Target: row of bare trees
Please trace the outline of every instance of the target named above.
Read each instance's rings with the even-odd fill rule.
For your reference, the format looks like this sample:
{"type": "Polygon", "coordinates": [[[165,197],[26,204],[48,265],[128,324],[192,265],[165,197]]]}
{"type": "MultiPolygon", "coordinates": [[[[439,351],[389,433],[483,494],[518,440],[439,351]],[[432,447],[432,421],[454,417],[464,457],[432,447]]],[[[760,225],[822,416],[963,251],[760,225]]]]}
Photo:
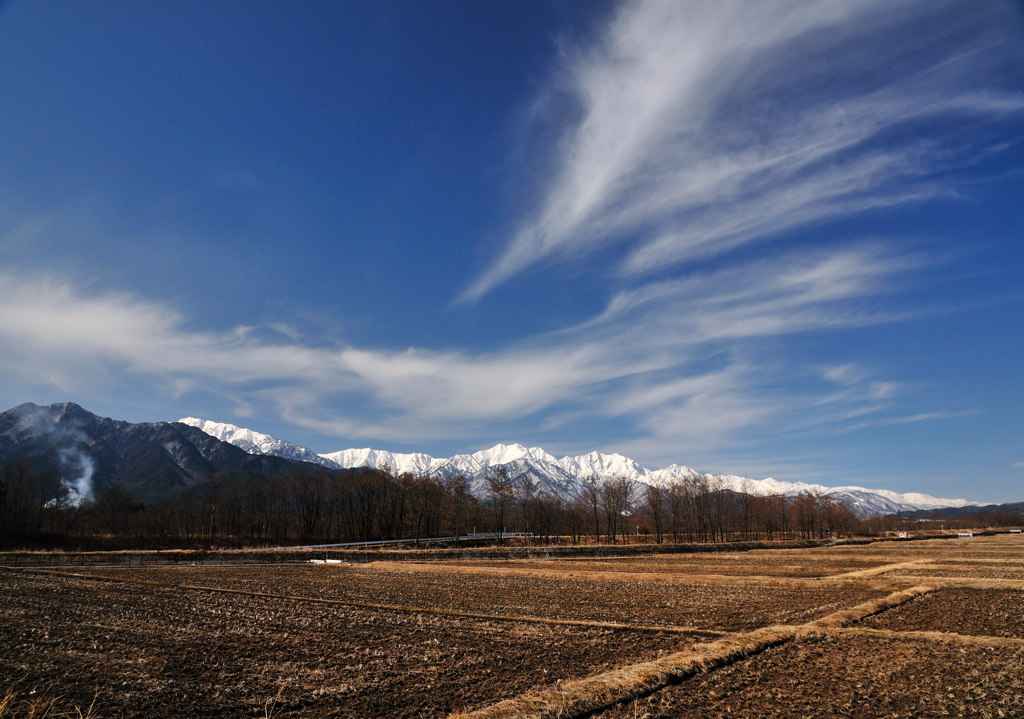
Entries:
{"type": "Polygon", "coordinates": [[[293,542],[344,542],[460,536],[474,532],[529,532],[536,543],[711,542],[848,535],[868,528],[843,504],[823,495],[763,496],[729,490],[721,479],[705,476],[678,478],[656,486],[618,477],[584,480],[572,493],[556,492],[526,475],[513,476],[500,466],[475,487],[463,476],[437,478],[367,469],[344,475],[326,470],[307,470],[290,477],[226,476],[164,502],[144,504],[120,485],[107,485],[89,502],[75,508],[59,501],[61,482],[50,477],[34,475],[29,465],[9,462],[0,469],[0,537],[7,545],[31,538],[115,536],[151,544],[195,543],[262,547],[293,542]]]}

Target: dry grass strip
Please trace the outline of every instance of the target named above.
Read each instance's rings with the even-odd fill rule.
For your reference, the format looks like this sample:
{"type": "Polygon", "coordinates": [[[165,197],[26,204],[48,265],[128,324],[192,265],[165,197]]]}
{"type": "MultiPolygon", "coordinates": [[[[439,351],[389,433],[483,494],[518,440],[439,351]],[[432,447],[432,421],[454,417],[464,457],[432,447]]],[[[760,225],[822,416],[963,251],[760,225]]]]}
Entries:
{"type": "Polygon", "coordinates": [[[857,570],[836,575],[832,575],[829,579],[836,580],[860,578],[872,577],[903,569],[915,569],[924,562],[929,560],[923,560],[919,559],[888,564],[871,568],[861,570],[857,570]]]}
{"type": "Polygon", "coordinates": [[[894,608],[925,594],[935,591],[937,587],[930,585],[917,585],[874,600],[871,600],[847,609],[837,611],[822,618],[810,622],[803,626],[812,629],[837,628],[845,626],[894,608]]]}
{"type": "Polygon", "coordinates": [[[934,585],[948,588],[993,589],[1024,590],[1024,580],[1018,579],[980,578],[964,577],[928,576],[924,577],[920,576],[898,575],[887,576],[894,582],[925,581],[934,585]]]}
{"type": "Polygon", "coordinates": [[[1024,647],[1024,639],[1020,638],[974,635],[966,635],[948,632],[926,631],[905,631],[867,628],[863,627],[840,627],[822,630],[821,634],[825,636],[857,635],[871,637],[924,640],[959,645],[968,645],[1017,648],[1024,647]]]}
{"type": "Polygon", "coordinates": [[[453,713],[448,719],[575,719],[646,695],[704,672],[731,664],[792,640],[797,637],[836,631],[846,625],[900,605],[935,589],[931,586],[919,585],[845,610],[841,610],[821,619],[802,625],[778,625],[729,636],[654,660],[624,667],[590,677],[561,683],[547,689],[524,694],[469,713],[453,713]]]}
{"type": "MultiPolygon", "coordinates": [[[[607,571],[540,569],[517,566],[482,566],[448,565],[442,567],[436,564],[382,561],[369,563],[353,568],[357,571],[373,571],[494,576],[494,577],[513,576],[543,579],[570,579],[586,581],[603,581],[662,584],[747,586],[751,585],[775,587],[819,587],[823,582],[838,581],[836,576],[815,577],[799,577],[687,573],[683,571],[676,573],[627,572],[607,571]]],[[[894,588],[895,583],[886,578],[876,583],[857,582],[859,586],[886,590],[894,588]]],[[[904,578],[903,584],[920,581],[920,577],[904,578]]]]}
{"type": "Polygon", "coordinates": [[[992,564],[1001,565],[1005,564],[1024,567],[1024,562],[1017,556],[1006,558],[976,558],[972,557],[966,558],[956,558],[943,560],[938,558],[932,558],[925,561],[929,562],[921,567],[923,568],[942,567],[956,567],[971,568],[971,565],[984,564],[992,564]]]}
{"type": "MultiPolygon", "coordinates": [[[[683,553],[594,556],[559,556],[500,559],[488,558],[475,559],[465,558],[449,561],[453,564],[468,566],[475,564],[492,565],[499,563],[525,565],[537,563],[561,564],[617,562],[635,563],[642,567],[645,563],[666,564],[677,564],[681,566],[721,563],[746,564],[756,565],[759,561],[767,558],[788,563],[848,563],[852,564],[885,562],[892,559],[892,555],[868,556],[842,555],[838,557],[822,554],[832,547],[791,549],[781,548],[748,550],[744,551],[683,553]]],[[[379,560],[399,563],[426,563],[430,561],[411,558],[407,560],[379,560]]]]}
{"type": "Polygon", "coordinates": [[[138,579],[46,569],[7,570],[28,574],[39,574],[172,589],[238,595],[250,597],[275,599],[395,612],[416,613],[493,621],[578,627],[586,629],[604,629],[616,631],[627,631],[676,634],[710,638],[721,637],[728,633],[721,631],[678,626],[640,625],[592,620],[557,619],[542,617],[500,615],[435,608],[416,607],[317,597],[300,596],[227,588],[138,579]]]}

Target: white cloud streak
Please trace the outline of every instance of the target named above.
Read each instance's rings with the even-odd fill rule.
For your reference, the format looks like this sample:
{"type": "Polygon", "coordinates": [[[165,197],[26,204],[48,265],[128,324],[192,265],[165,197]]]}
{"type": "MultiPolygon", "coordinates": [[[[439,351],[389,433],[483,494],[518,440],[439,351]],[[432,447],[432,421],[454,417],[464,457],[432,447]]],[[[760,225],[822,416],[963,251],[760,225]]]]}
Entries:
{"type": "Polygon", "coordinates": [[[80,391],[127,383],[142,384],[174,396],[205,393],[227,398],[249,411],[268,402],[289,421],[318,432],[405,442],[457,437],[543,415],[551,422],[561,413],[627,419],[659,436],[708,441],[759,421],[779,407],[760,395],[754,377],[764,378],[765,364],[741,362],[730,354],[747,341],[796,333],[886,321],[892,318],[856,309],[861,301],[879,293],[889,278],[915,265],[914,257],[897,256],[874,244],[853,249],[787,256],[617,294],[598,318],[581,325],[486,352],[411,348],[401,351],[345,346],[310,346],[294,334],[239,327],[218,331],[197,331],[174,309],[123,293],[95,293],[52,277],[0,276],[0,370],[13,380],[80,391]],[[724,367],[697,370],[689,366],[710,354],[725,352],[724,367]]]}
{"type": "Polygon", "coordinates": [[[688,2],[677,0],[643,0],[623,4],[600,42],[571,56],[557,85],[577,102],[580,117],[564,132],[550,182],[535,213],[515,231],[502,254],[461,296],[470,302],[537,263],[579,257],[611,243],[629,247],[620,274],[635,277],[784,235],[802,227],[874,209],[933,198],[950,190],[941,173],[968,160],[977,149],[965,134],[982,123],[1014,116],[1024,110],[1024,97],[985,85],[990,66],[1015,54],[991,35],[1012,9],[993,2],[977,3],[970,18],[948,1],[910,0],[895,8],[884,0],[803,2],[795,0],[688,2]],[[911,140],[893,136],[912,127],[911,140]],[[961,149],[949,150],[954,137],[961,149]]]}

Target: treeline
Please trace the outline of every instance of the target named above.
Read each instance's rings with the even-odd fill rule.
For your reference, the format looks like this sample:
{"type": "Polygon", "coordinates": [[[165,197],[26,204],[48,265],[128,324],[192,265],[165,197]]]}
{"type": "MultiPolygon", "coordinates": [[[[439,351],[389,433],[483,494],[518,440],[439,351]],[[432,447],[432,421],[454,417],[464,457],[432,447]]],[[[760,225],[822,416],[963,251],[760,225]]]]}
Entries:
{"type": "Polygon", "coordinates": [[[583,482],[575,498],[566,499],[541,487],[527,477],[512,477],[500,467],[474,488],[465,477],[437,478],[364,469],[347,474],[309,468],[291,477],[224,476],[164,502],[144,504],[122,485],[107,485],[81,506],[70,506],[62,482],[24,462],[8,462],[0,468],[0,540],[7,546],[38,544],[81,545],[91,538],[120,539],[124,546],[277,546],[292,543],[325,543],[460,536],[478,532],[530,532],[534,543],[709,542],[845,536],[868,529],[844,504],[821,495],[759,496],[729,490],[713,478],[700,477],[651,486],[620,477],[583,482]]]}
{"type": "Polygon", "coordinates": [[[867,532],[872,534],[924,531],[941,531],[945,530],[1010,527],[1019,528],[1024,527],[1024,509],[1014,509],[1012,504],[1009,508],[997,507],[988,508],[982,507],[972,511],[961,509],[946,515],[932,510],[926,514],[917,512],[911,513],[909,517],[902,515],[888,515],[869,518],[862,521],[862,525],[867,532]]]}

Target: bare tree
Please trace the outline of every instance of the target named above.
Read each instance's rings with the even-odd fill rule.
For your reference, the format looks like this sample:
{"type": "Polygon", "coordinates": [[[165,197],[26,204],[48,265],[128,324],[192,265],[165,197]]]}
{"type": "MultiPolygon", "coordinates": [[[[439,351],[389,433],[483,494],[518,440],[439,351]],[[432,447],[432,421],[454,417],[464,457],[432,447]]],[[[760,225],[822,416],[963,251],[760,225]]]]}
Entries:
{"type": "Polygon", "coordinates": [[[475,501],[469,492],[469,482],[463,474],[456,474],[444,480],[447,497],[447,515],[452,536],[458,537],[462,535],[465,529],[470,504],[475,501]]]}
{"type": "Polygon", "coordinates": [[[534,500],[538,484],[528,473],[524,473],[515,478],[513,487],[515,495],[519,502],[521,518],[521,527],[523,532],[532,532],[530,518],[531,518],[530,507],[534,500]]]}
{"type": "Polygon", "coordinates": [[[501,466],[491,469],[485,479],[487,498],[491,502],[496,523],[496,530],[499,535],[499,542],[503,541],[503,537],[505,530],[505,515],[507,505],[513,495],[513,484],[506,467],[501,466]]]}
{"type": "Polygon", "coordinates": [[[596,476],[592,475],[582,480],[581,487],[580,497],[592,518],[593,524],[593,534],[595,543],[600,541],[601,530],[600,519],[601,493],[596,476]]]}
{"type": "Polygon", "coordinates": [[[661,544],[663,540],[663,536],[665,504],[665,489],[659,481],[644,485],[644,494],[647,513],[651,517],[657,543],[661,544]]]}
{"type": "Polygon", "coordinates": [[[673,541],[677,544],[680,540],[680,534],[683,528],[684,516],[686,508],[686,487],[683,481],[677,477],[672,477],[669,481],[667,488],[667,496],[673,541]]]}
{"type": "Polygon", "coordinates": [[[626,518],[629,514],[629,509],[635,484],[634,481],[624,476],[616,476],[606,480],[600,487],[600,499],[605,517],[607,538],[612,543],[616,543],[616,537],[620,532],[624,540],[627,531],[626,518]]]}

